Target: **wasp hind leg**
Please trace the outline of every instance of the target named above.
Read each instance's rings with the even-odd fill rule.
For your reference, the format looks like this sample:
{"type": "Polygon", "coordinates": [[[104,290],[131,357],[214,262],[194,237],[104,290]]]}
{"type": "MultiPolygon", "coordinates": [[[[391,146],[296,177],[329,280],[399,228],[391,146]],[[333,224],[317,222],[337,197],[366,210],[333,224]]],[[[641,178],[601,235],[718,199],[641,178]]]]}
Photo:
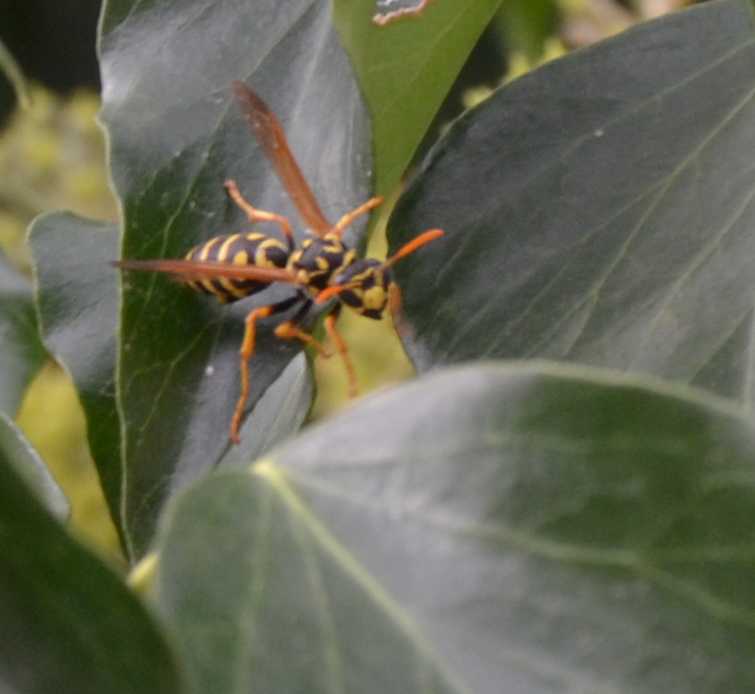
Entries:
{"type": "Polygon", "coordinates": [[[286,217],[270,212],[257,209],[246,200],[241,193],[236,182],[231,179],[227,179],[224,184],[228,194],[236,205],[242,209],[251,223],[262,222],[272,222],[277,224],[286,238],[290,248],[293,249],[295,242],[290,222],[286,217]]]}
{"type": "Polygon", "coordinates": [[[358,387],[355,369],[349,355],[348,346],[341,335],[336,328],[336,324],[341,311],[340,303],[325,319],[325,324],[326,330],[330,339],[335,346],[340,356],[345,368],[348,382],[348,397],[353,398],[358,394],[358,387]]]}
{"type": "Polygon", "coordinates": [[[241,384],[240,395],[236,405],[231,423],[229,437],[234,444],[240,444],[239,431],[243,416],[245,405],[249,395],[250,386],[249,367],[249,362],[254,352],[256,340],[256,325],[257,321],[275,314],[284,312],[302,300],[300,294],[275,304],[254,308],[246,317],[244,337],[240,351],[240,368],[241,384]]]}

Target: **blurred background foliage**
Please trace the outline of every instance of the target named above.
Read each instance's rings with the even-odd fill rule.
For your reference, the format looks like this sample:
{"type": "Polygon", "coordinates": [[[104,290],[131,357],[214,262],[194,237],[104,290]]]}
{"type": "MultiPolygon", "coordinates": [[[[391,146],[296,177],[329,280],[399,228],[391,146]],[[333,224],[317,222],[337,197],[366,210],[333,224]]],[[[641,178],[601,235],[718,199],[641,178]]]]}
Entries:
{"type": "MultiPolygon", "coordinates": [[[[0,248],[22,270],[29,273],[29,259],[24,243],[25,228],[37,214],[62,208],[100,220],[116,220],[118,208],[108,186],[105,141],[95,119],[99,106],[95,38],[99,0],[28,0],[24,3],[0,0],[0,41],[19,64],[29,83],[30,107],[18,110],[11,83],[0,79],[0,248]]],[[[486,98],[496,87],[569,50],[598,41],[635,23],[677,9],[688,2],[679,0],[504,0],[500,11],[481,38],[439,112],[415,158],[415,163],[459,113],[486,98]]],[[[30,388],[16,420],[53,471],[71,501],[73,531],[116,564],[121,562],[117,541],[87,449],[84,420],[73,388],[65,372],[52,362],[43,369],[30,388]]],[[[389,323],[362,320],[346,312],[342,330],[351,347],[362,393],[408,378],[413,371],[389,323]]],[[[346,380],[339,360],[315,360],[318,395],[310,418],[324,417],[345,405],[346,380]]],[[[385,205],[370,243],[369,254],[379,257],[385,253],[384,224],[391,205],[385,205]]]]}

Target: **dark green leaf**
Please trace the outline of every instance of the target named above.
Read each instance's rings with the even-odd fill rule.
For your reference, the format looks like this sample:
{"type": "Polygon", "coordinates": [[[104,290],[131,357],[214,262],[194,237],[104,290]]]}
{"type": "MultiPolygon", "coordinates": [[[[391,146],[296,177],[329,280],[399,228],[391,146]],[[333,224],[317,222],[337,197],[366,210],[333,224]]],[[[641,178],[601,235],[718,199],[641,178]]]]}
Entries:
{"type": "Polygon", "coordinates": [[[748,692],[755,686],[755,599],[754,595],[755,427],[735,409],[697,392],[596,371],[549,365],[513,366],[488,364],[445,371],[367,399],[336,419],[310,430],[272,457],[241,473],[216,476],[197,485],[177,500],[164,525],[158,582],[160,608],[175,629],[196,691],[250,692],[455,692],[541,694],[566,692],[748,692]]]}
{"type": "Polygon", "coordinates": [[[8,263],[4,255],[0,252],[0,353],[2,357],[0,364],[0,411],[14,416],[20,404],[27,387],[44,362],[45,354],[37,332],[37,323],[34,309],[31,283],[8,263]]]}
{"type": "MultiPolygon", "coordinates": [[[[231,81],[240,78],[259,92],[282,121],[295,154],[331,220],[368,198],[371,165],[367,116],[349,66],[332,27],[329,3],[306,0],[261,0],[252,4],[212,0],[132,2],[109,0],[103,14],[101,47],[104,96],[103,119],[110,135],[112,174],[125,214],[124,258],[182,257],[195,243],[249,226],[240,211],[227,199],[222,182],[236,178],[243,193],[258,207],[296,217],[269,164],[258,149],[231,93],[231,81]]],[[[229,422],[239,392],[238,351],[248,302],[230,310],[157,276],[129,275],[123,295],[119,373],[124,455],[129,487],[124,506],[130,541],[138,554],[150,540],[160,503],[175,487],[207,470],[227,452],[229,422]]],[[[263,328],[252,366],[252,406],[301,348],[282,343],[263,328]]],[[[298,408],[305,411],[310,403],[303,399],[298,408]]],[[[264,300],[282,296],[274,290],[264,300]]]]}
{"type": "Polygon", "coordinates": [[[0,457],[15,468],[17,472],[45,506],[51,514],[61,520],[65,520],[70,514],[70,505],[63,492],[40,457],[35,449],[31,446],[22,433],[6,415],[0,412],[0,457]]]}
{"type": "Polygon", "coordinates": [[[47,514],[41,503],[26,487],[10,459],[5,445],[0,445],[0,619],[3,637],[0,641],[0,690],[5,694],[55,694],[66,692],[81,694],[170,694],[179,692],[178,675],[169,649],[145,609],[116,576],[94,556],[79,545],[47,514]]]}
{"type": "Polygon", "coordinates": [[[312,371],[304,354],[300,354],[291,361],[280,376],[258,401],[241,432],[241,445],[232,447],[221,461],[222,465],[232,465],[245,464],[258,458],[297,431],[304,423],[314,396],[314,381],[312,371]]]}
{"type": "Polygon", "coordinates": [[[89,445],[112,517],[123,541],[124,527],[121,516],[121,498],[124,482],[120,459],[120,436],[114,389],[115,351],[118,310],[117,273],[108,263],[117,256],[118,238],[117,228],[112,224],[93,222],[68,213],[56,213],[39,217],[30,228],[29,241],[34,261],[40,329],[48,350],[69,372],[77,389],[86,416],[89,445]]]}
{"type": "Polygon", "coordinates": [[[457,122],[405,196],[391,222],[393,248],[428,226],[442,226],[448,235],[397,267],[407,313],[416,326],[416,340],[407,346],[419,367],[491,356],[522,357],[543,356],[644,371],[694,383],[749,402],[753,399],[753,298],[755,294],[755,196],[755,35],[752,4],[743,0],[712,2],[635,28],[618,37],[549,64],[506,87],[457,122]]]}
{"type": "Polygon", "coordinates": [[[378,27],[370,21],[376,10],[375,0],[334,0],[334,11],[339,31],[354,63],[372,115],[375,158],[375,190],[383,195],[394,190],[441,103],[477,40],[502,0],[466,0],[462,2],[432,2],[420,16],[404,19],[385,27],[378,27]]]}

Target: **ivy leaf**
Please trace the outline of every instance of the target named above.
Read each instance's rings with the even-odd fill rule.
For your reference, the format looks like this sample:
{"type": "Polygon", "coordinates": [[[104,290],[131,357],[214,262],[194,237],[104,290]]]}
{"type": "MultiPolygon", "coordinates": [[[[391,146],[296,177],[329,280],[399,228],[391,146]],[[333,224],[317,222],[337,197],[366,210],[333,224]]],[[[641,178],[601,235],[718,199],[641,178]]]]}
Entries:
{"type": "Polygon", "coordinates": [[[52,515],[61,520],[66,520],[70,513],[70,505],[62,490],[37,452],[26,439],[10,418],[0,411],[0,457],[13,466],[18,474],[31,489],[52,515]]]}
{"type": "Polygon", "coordinates": [[[315,391],[313,373],[304,354],[300,354],[290,362],[281,375],[268,389],[257,403],[241,432],[242,439],[240,445],[232,447],[222,460],[222,466],[243,465],[260,457],[298,431],[304,423],[309,410],[305,405],[313,402],[315,391]]]}
{"type": "Polygon", "coordinates": [[[339,31],[353,61],[373,119],[373,136],[375,156],[375,190],[380,194],[388,194],[394,190],[437,111],[477,40],[501,4],[501,0],[467,0],[463,2],[434,2],[420,15],[383,27],[376,26],[372,21],[376,7],[375,0],[334,0],[334,14],[339,31]]]}
{"type": "Polygon", "coordinates": [[[391,245],[394,249],[426,226],[443,226],[446,237],[396,267],[408,315],[417,333],[406,345],[419,369],[484,357],[548,357],[642,371],[695,384],[752,403],[753,307],[755,285],[755,171],[750,157],[755,145],[755,27],[752,3],[742,0],[708,3],[637,27],[617,37],[551,63],[506,86],[458,121],[432,154],[390,220],[391,245]]]}
{"type": "Polygon", "coordinates": [[[88,441],[111,516],[125,546],[125,522],[121,515],[123,490],[127,489],[120,457],[120,432],[115,396],[116,335],[118,314],[118,298],[117,273],[108,263],[117,257],[118,233],[116,225],[88,220],[69,213],[53,213],[37,218],[30,227],[29,239],[34,265],[40,332],[48,350],[70,375],[75,385],[86,417],[88,441]]]}
{"type": "Polygon", "coordinates": [[[0,618],[5,636],[0,642],[0,690],[8,694],[54,694],[61,691],[85,694],[179,694],[179,678],[172,654],[152,619],[141,604],[110,569],[71,538],[46,511],[41,500],[29,490],[18,468],[26,464],[27,453],[21,441],[12,442],[14,432],[5,419],[0,417],[0,560],[0,618]]]}
{"type": "Polygon", "coordinates": [[[176,636],[194,691],[264,691],[455,692],[543,694],[582,691],[660,692],[672,682],[674,691],[700,694],[750,691],[755,686],[753,582],[755,427],[739,410],[700,392],[594,370],[537,363],[526,366],[487,364],[443,370],[364,400],[340,416],[310,430],[248,470],[206,479],[178,497],[167,516],[160,540],[157,604],[176,636]]]}
{"type": "Polygon", "coordinates": [[[31,283],[8,263],[4,255],[0,252],[0,351],[2,358],[0,365],[0,411],[13,416],[17,411],[27,387],[44,362],[46,355],[38,337],[36,317],[34,311],[31,283]]]}
{"type": "MultiPolygon", "coordinates": [[[[213,236],[249,228],[244,215],[227,199],[222,182],[231,177],[254,206],[298,218],[232,97],[231,81],[243,80],[260,94],[282,121],[293,151],[328,216],[333,220],[369,197],[370,154],[367,116],[347,60],[332,27],[329,4],[310,0],[264,0],[243,6],[229,0],[193,0],[178,4],[165,0],[136,4],[122,0],[109,0],[104,9],[101,40],[104,109],[103,116],[110,138],[113,181],[123,204],[125,224],[122,252],[124,258],[182,257],[193,246],[213,236]]],[[[118,395],[122,417],[122,447],[129,489],[124,512],[129,541],[135,554],[140,554],[149,542],[161,504],[176,488],[218,464],[228,450],[228,427],[239,392],[238,354],[245,315],[252,306],[277,300],[290,289],[277,287],[259,298],[228,309],[157,276],[129,273],[124,286],[120,329],[118,395]]],[[[262,328],[253,362],[251,408],[301,348],[274,338],[269,327],[262,328]]],[[[310,403],[304,390],[296,410],[306,412],[310,403]]],[[[349,239],[356,243],[364,226],[357,225],[349,239]]]]}

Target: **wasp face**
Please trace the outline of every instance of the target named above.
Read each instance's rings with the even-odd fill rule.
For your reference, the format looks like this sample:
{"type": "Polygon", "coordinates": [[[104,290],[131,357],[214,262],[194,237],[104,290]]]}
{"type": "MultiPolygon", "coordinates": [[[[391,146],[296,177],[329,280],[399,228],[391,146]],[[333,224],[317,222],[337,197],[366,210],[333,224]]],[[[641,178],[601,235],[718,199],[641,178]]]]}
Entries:
{"type": "Polygon", "coordinates": [[[307,286],[310,292],[314,294],[328,286],[331,276],[351,263],[355,257],[355,251],[344,245],[338,238],[331,236],[326,236],[322,238],[312,238],[306,240],[290,255],[287,268],[295,274],[299,283],[307,286]]]}
{"type": "Polygon", "coordinates": [[[349,289],[339,292],[338,297],[343,303],[356,311],[361,315],[372,319],[379,320],[388,302],[388,288],[392,281],[390,270],[379,261],[372,259],[361,259],[355,261],[345,269],[336,275],[334,279],[334,284],[340,286],[348,285],[349,289]]]}

